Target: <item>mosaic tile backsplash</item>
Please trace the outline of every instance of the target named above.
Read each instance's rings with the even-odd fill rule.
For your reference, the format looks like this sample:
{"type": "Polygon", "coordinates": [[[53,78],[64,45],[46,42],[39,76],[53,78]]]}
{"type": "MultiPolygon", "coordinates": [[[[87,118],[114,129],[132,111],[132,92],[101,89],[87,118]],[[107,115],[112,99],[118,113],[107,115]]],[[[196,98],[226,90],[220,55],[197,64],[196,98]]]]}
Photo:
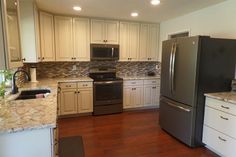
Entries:
{"type": "Polygon", "coordinates": [[[37,78],[46,78],[67,77],[73,77],[84,76],[88,76],[90,68],[95,67],[103,66],[116,67],[117,71],[117,75],[122,76],[145,76],[150,71],[155,72],[157,75],[160,74],[160,62],[123,62],[105,61],[99,62],[93,61],[91,62],[74,62],[76,63],[68,62],[52,62],[44,63],[30,64],[26,64],[25,67],[28,68],[32,66],[36,66],[37,68],[37,78]],[[76,66],[76,69],[73,69],[73,66],[76,66]]]}

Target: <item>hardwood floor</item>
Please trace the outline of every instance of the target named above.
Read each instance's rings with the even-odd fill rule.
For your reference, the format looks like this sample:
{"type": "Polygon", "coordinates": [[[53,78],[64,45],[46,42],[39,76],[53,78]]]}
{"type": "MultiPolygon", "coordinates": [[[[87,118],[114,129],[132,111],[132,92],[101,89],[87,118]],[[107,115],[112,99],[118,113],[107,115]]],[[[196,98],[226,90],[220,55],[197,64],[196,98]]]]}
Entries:
{"type": "Polygon", "coordinates": [[[195,148],[193,149],[186,146],[170,136],[159,127],[158,123],[158,119],[159,115],[157,110],[147,110],[145,111],[125,112],[121,114],[108,115],[104,116],[92,116],[73,118],[63,119],[59,120],[59,136],[62,137],[81,135],[83,139],[85,149],[85,153],[86,157],[216,157],[216,155],[210,151],[204,148],[195,148]]]}

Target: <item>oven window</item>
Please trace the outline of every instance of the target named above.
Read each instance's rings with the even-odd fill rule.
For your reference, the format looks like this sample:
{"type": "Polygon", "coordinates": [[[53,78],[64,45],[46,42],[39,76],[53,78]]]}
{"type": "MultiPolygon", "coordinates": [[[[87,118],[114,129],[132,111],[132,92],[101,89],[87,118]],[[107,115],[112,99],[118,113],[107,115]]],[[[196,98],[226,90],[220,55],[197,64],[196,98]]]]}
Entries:
{"type": "Polygon", "coordinates": [[[122,99],[122,88],[123,88],[122,84],[118,83],[114,84],[109,84],[97,85],[95,86],[96,101],[100,101],[113,100],[117,100],[122,99]]]}

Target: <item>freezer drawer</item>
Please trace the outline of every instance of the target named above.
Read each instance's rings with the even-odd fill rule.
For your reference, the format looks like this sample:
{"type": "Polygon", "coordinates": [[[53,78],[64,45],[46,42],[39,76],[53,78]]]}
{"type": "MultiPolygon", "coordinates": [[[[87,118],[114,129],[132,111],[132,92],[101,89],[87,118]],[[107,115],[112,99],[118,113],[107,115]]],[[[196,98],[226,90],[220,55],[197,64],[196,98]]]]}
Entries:
{"type": "Polygon", "coordinates": [[[161,128],[168,132],[170,134],[189,146],[193,146],[192,143],[193,145],[192,137],[193,139],[192,130],[193,123],[192,112],[192,108],[188,106],[175,102],[166,98],[162,97],[160,100],[160,116],[159,121],[160,119],[160,124],[161,128]]]}

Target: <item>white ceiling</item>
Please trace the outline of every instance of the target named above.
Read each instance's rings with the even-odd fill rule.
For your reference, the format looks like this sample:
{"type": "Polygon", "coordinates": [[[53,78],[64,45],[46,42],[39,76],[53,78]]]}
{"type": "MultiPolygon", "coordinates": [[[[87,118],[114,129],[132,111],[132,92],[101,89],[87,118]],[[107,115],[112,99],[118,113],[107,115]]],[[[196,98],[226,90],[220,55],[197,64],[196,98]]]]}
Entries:
{"type": "Polygon", "coordinates": [[[132,20],[139,21],[156,22],[160,22],[195,11],[224,1],[226,0],[161,0],[161,4],[157,6],[153,6],[150,4],[150,0],[36,0],[40,9],[59,14],[77,15],[95,17],[101,17],[115,19],[132,20]],[[72,9],[73,5],[77,5],[82,7],[82,12],[77,12],[72,9]],[[136,10],[139,14],[139,16],[135,18],[131,17],[130,13],[136,10]]]}

